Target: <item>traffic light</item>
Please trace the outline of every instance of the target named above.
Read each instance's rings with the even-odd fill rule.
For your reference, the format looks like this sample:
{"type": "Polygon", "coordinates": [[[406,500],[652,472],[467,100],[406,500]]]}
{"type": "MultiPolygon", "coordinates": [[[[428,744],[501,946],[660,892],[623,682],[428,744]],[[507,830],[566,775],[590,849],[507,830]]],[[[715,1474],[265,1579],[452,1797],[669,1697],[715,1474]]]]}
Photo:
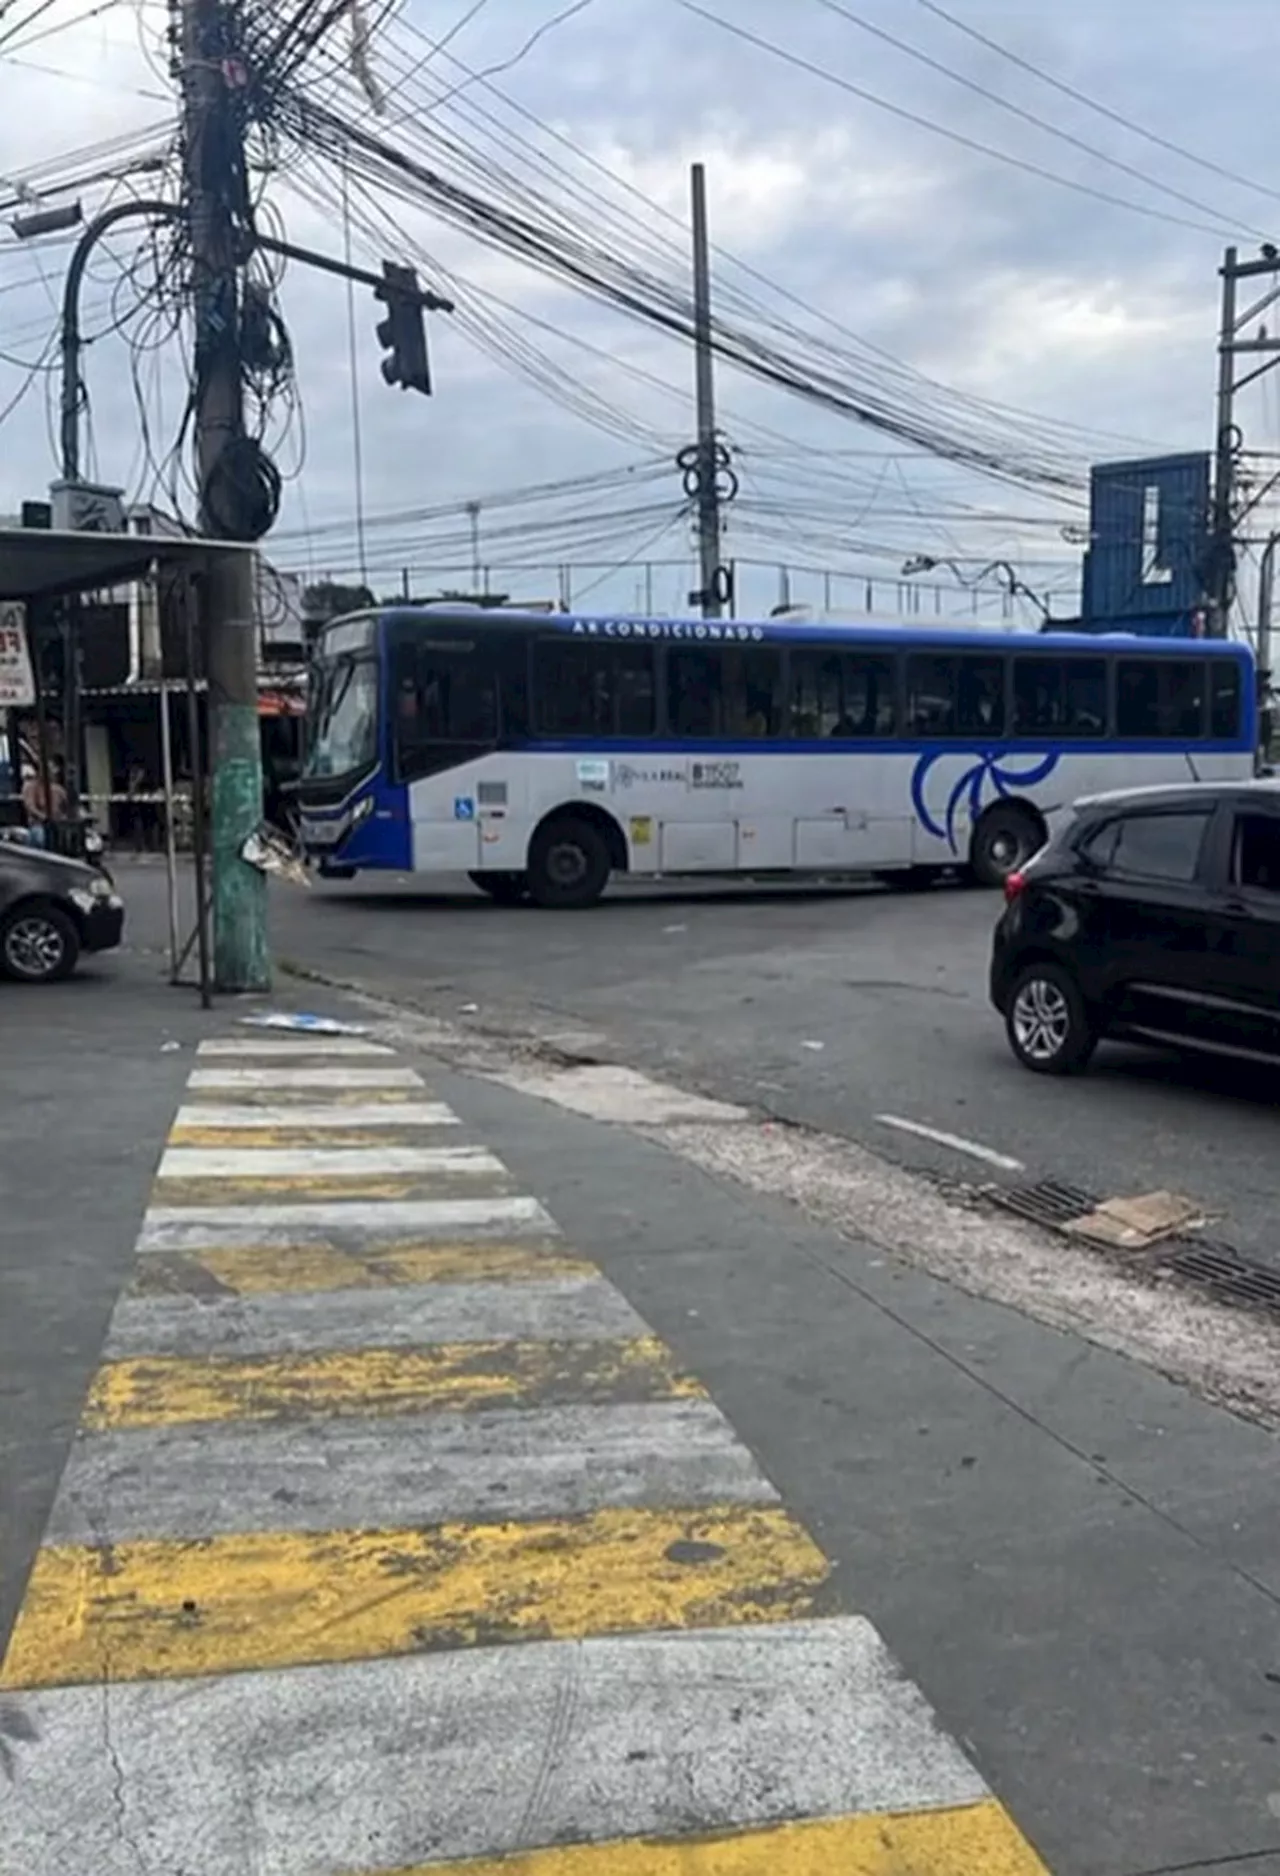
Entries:
{"type": "Polygon", "coordinates": [[[387,316],[376,327],[377,338],[387,355],[381,362],[382,375],[387,383],[430,395],[431,384],[424,316],[426,300],[413,269],[384,260],[382,264],[383,283],[375,289],[375,298],[387,306],[387,316]]]}

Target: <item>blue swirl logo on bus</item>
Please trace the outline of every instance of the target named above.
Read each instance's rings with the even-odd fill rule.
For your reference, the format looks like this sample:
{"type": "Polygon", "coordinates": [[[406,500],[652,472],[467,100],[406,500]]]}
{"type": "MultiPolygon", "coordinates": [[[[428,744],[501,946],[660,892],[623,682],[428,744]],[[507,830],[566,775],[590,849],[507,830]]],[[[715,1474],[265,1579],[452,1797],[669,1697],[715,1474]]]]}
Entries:
{"type": "Polygon", "coordinates": [[[925,797],[926,786],[935,767],[953,752],[936,749],[921,756],[912,775],[911,794],[917,819],[927,831],[946,842],[952,854],[959,853],[954,824],[962,806],[967,806],[970,823],[976,822],[984,808],[996,799],[1004,798],[1045,781],[1058,765],[1060,753],[1051,753],[1025,767],[1000,752],[983,753],[967,765],[951,789],[941,823],[932,812],[925,797]]]}

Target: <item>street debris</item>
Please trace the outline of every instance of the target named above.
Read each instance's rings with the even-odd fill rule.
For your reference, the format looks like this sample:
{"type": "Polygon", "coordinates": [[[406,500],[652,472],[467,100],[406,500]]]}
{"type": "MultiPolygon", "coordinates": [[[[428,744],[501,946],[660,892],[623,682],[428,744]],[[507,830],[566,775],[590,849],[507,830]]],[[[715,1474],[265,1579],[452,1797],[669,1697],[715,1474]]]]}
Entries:
{"type": "Polygon", "coordinates": [[[289,883],[309,889],[312,882],[303,862],[287,839],[264,824],[246,839],[240,849],[241,857],[245,862],[264,874],[285,880],[289,883]]]}
{"type": "Polygon", "coordinates": [[[237,1019],[240,1025],[258,1028],[325,1035],[361,1037],[370,1034],[369,1027],[340,1019],[301,1012],[271,1012],[243,1016],[237,1019]]]}
{"type": "Polygon", "coordinates": [[[1203,1225],[1205,1221],[1202,1209],[1192,1200],[1164,1189],[1146,1194],[1108,1199],[1086,1214],[1069,1222],[1064,1229],[1071,1234],[1120,1250],[1144,1250],[1163,1239],[1203,1225]]]}

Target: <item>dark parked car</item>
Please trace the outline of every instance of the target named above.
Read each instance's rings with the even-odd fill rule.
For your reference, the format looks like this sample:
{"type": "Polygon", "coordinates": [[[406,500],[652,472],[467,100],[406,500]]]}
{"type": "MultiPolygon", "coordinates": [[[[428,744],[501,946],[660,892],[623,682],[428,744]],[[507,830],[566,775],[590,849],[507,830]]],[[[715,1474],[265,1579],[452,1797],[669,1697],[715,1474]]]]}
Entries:
{"type": "Polygon", "coordinates": [[[0,840],[0,975],[28,983],[55,982],[71,975],[82,952],[108,950],[121,943],[124,908],[110,881],[97,867],[9,840],[0,840]]]}
{"type": "Polygon", "coordinates": [[[1280,1062],[1280,782],[1260,782],[1153,788],[1110,794],[1079,802],[1045,847],[1006,883],[1006,907],[996,929],[990,971],[990,997],[1004,1018],[1010,1044],[1019,1061],[1035,1072],[1061,1075],[1084,1067],[1101,1037],[1113,1037],[1255,1061],[1280,1062]]]}

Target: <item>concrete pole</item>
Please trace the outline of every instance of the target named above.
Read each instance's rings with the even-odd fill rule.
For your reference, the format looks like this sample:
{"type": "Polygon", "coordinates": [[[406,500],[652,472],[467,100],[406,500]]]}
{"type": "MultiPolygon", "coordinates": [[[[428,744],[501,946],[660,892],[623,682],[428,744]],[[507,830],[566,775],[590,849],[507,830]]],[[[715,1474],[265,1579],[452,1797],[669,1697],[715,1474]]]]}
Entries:
{"type": "MultiPolygon", "coordinates": [[[[241,847],[261,822],[263,791],[257,685],[254,561],[251,551],[240,547],[211,555],[202,591],[212,787],[211,829],[214,983],[223,992],[263,991],[270,987],[266,878],[241,858],[241,847]]],[[[209,489],[224,452],[243,438],[237,227],[232,191],[235,179],[228,155],[235,134],[226,73],[228,10],[221,0],[183,0],[182,29],[186,196],[190,225],[196,310],[196,457],[201,497],[200,531],[213,538],[226,532],[226,518],[214,512],[209,489]]]]}
{"type": "Polygon", "coordinates": [[[1216,403],[1215,460],[1211,529],[1212,561],[1210,632],[1212,636],[1227,637],[1234,591],[1234,489],[1236,442],[1234,425],[1235,361],[1236,356],[1238,255],[1236,247],[1226,249],[1222,271],[1222,295],[1218,352],[1218,378],[1216,403]]]}
{"type": "Polygon", "coordinates": [[[703,617],[718,618],[723,612],[718,588],[721,554],[719,502],[717,484],[717,455],[709,257],[705,173],[703,165],[694,164],[691,173],[698,470],[697,513],[703,617]]]}

